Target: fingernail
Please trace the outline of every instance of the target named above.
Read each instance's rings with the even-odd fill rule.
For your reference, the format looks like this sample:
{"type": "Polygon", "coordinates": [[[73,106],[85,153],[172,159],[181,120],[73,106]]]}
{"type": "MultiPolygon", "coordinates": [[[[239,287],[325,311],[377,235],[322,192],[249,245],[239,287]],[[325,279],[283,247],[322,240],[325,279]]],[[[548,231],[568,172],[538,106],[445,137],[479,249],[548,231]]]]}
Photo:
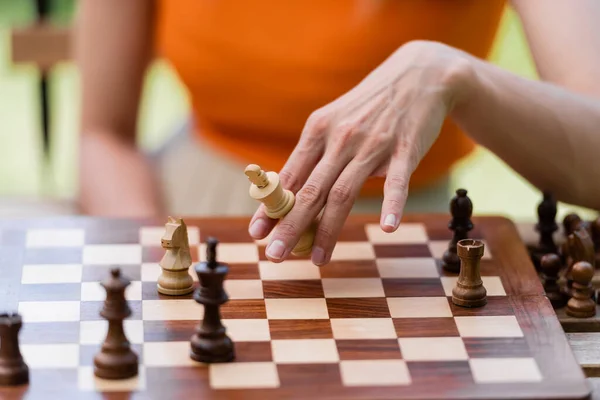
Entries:
{"type": "Polygon", "coordinates": [[[250,227],[249,232],[252,237],[256,239],[258,239],[264,237],[266,233],[267,225],[265,220],[261,218],[262,219],[257,219],[250,227]]]}
{"type": "Polygon", "coordinates": [[[285,251],[285,244],[280,240],[274,240],[268,247],[266,251],[267,256],[274,259],[281,259],[285,251]]]}
{"type": "Polygon", "coordinates": [[[325,261],[325,254],[324,250],[320,247],[315,247],[312,252],[312,262],[316,265],[320,265],[324,263],[325,261]]]}
{"type": "Polygon", "coordinates": [[[393,214],[389,214],[385,217],[384,221],[384,225],[387,226],[394,227],[395,229],[397,221],[396,220],[396,216],[393,214]]]}

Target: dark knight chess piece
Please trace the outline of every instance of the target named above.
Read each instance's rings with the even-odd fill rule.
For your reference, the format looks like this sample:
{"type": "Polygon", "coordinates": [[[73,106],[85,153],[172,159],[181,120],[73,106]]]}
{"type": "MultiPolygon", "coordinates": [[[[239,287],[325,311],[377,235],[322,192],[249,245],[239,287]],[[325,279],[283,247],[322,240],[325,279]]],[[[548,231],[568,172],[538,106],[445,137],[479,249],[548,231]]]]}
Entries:
{"type": "Polygon", "coordinates": [[[205,363],[219,363],[232,361],[235,357],[233,341],[226,335],[226,328],[222,325],[220,313],[220,306],[228,301],[228,296],[224,289],[224,281],[229,269],[228,265],[217,262],[216,249],[218,242],[215,238],[207,238],[207,261],[196,265],[195,269],[200,284],[194,294],[194,300],[198,303],[204,305],[204,317],[191,339],[191,347],[190,356],[193,360],[205,363]]]}
{"type": "Polygon", "coordinates": [[[20,315],[16,313],[2,313],[0,316],[0,386],[9,386],[25,384],[29,383],[29,370],[20,352],[18,337],[22,324],[22,319],[20,315]]]}
{"type": "Polygon", "coordinates": [[[130,343],[125,335],[123,323],[124,319],[132,314],[125,297],[125,289],[130,285],[130,281],[123,277],[119,268],[113,268],[111,271],[111,276],[101,284],[106,291],[106,299],[100,315],[108,321],[108,331],[104,342],[99,353],[94,357],[94,372],[96,376],[106,379],[125,379],[133,377],[138,374],[138,355],[130,348],[130,343]]]}
{"type": "Polygon", "coordinates": [[[457,189],[455,195],[450,202],[450,210],[452,217],[448,227],[453,231],[453,237],[449,243],[448,249],[444,253],[442,259],[442,267],[448,271],[458,273],[460,270],[460,259],[457,253],[457,242],[468,238],[468,232],[473,229],[473,225],[471,219],[473,208],[472,202],[467,195],[467,190],[463,189],[457,189]]]}
{"type": "Polygon", "coordinates": [[[562,267],[562,264],[559,256],[554,253],[545,254],[541,259],[541,268],[543,280],[543,286],[547,297],[550,301],[554,309],[563,308],[566,304],[569,298],[560,290],[560,286],[558,285],[559,273],[562,267]]]}

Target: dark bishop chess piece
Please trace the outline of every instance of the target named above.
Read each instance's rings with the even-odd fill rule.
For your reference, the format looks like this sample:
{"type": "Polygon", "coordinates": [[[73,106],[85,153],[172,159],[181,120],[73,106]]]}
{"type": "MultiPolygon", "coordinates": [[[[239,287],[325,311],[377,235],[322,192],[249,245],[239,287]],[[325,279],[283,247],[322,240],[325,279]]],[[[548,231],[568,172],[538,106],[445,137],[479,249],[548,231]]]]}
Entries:
{"type": "Polygon", "coordinates": [[[25,384],[29,383],[29,370],[20,352],[18,337],[22,324],[22,319],[20,315],[16,313],[2,313],[0,316],[0,386],[9,386],[25,384]]]}
{"type": "Polygon", "coordinates": [[[572,287],[573,296],[569,301],[568,300],[566,314],[572,317],[579,318],[588,318],[594,316],[596,313],[596,304],[592,298],[592,288],[591,281],[594,275],[594,269],[591,264],[585,261],[580,261],[575,263],[572,269],[573,286],[572,287]]]}
{"type": "Polygon", "coordinates": [[[564,307],[568,301],[568,297],[562,292],[558,283],[559,275],[562,265],[560,258],[557,254],[553,253],[544,255],[541,259],[541,268],[543,279],[543,284],[546,295],[555,309],[564,307]]]}
{"type": "Polygon", "coordinates": [[[469,307],[471,308],[484,306],[487,302],[487,291],[482,282],[480,271],[480,261],[484,253],[484,245],[481,241],[470,239],[465,239],[457,242],[457,253],[461,261],[460,273],[456,285],[453,289],[452,294],[452,302],[456,305],[463,307],[469,307]]]}
{"type": "Polygon", "coordinates": [[[106,299],[103,308],[99,314],[108,321],[108,331],[104,342],[99,353],[94,357],[94,372],[96,376],[106,379],[125,379],[133,377],[138,374],[138,356],[131,348],[130,343],[125,335],[123,323],[124,319],[131,315],[131,311],[125,298],[125,291],[131,282],[123,277],[119,268],[113,268],[111,271],[111,276],[101,284],[106,291],[106,299]]]}
{"type": "Polygon", "coordinates": [[[216,249],[218,242],[215,238],[208,238],[207,243],[207,261],[197,264],[195,268],[200,285],[194,294],[194,300],[198,303],[204,305],[204,316],[191,339],[191,349],[190,356],[193,360],[206,363],[219,363],[232,361],[235,357],[234,344],[226,334],[226,330],[221,321],[220,306],[228,301],[228,296],[224,289],[224,281],[229,269],[227,265],[217,262],[216,249]]]}
{"type": "Polygon", "coordinates": [[[452,218],[449,224],[449,229],[453,231],[453,237],[450,242],[448,248],[444,253],[442,259],[442,265],[445,270],[452,272],[460,272],[460,260],[457,254],[457,242],[468,238],[468,232],[473,229],[473,225],[471,219],[473,208],[471,200],[468,198],[466,189],[458,189],[450,204],[450,210],[452,218]]]}

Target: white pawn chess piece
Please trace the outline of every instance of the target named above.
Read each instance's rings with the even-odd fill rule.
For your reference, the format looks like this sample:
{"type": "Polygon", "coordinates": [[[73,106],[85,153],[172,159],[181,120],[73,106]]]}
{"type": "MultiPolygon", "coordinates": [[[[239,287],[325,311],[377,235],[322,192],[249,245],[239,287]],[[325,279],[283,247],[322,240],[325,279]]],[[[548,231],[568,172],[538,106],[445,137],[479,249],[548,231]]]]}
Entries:
{"type": "Polygon", "coordinates": [[[168,217],[168,221],[165,226],[165,232],[161,240],[161,246],[165,249],[165,253],[159,264],[162,270],[157,282],[157,289],[159,293],[167,295],[185,295],[193,292],[193,279],[189,272],[192,261],[186,223],[180,218],[168,217]]]}

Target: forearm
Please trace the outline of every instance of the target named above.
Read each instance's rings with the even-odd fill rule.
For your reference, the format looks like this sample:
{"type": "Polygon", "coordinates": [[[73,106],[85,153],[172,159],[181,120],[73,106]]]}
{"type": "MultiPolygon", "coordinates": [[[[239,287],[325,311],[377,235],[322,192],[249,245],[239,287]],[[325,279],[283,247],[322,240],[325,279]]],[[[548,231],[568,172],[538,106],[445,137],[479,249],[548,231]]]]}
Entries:
{"type": "Polygon", "coordinates": [[[120,0],[82,0],[76,24],[75,55],[81,78],[82,95],[80,128],[79,167],[79,200],[82,211],[94,215],[121,216],[150,216],[160,213],[162,209],[159,192],[151,166],[137,147],[136,139],[138,107],[146,69],[152,54],[153,0],[129,0],[124,2],[120,0]]]}
{"type": "Polygon", "coordinates": [[[471,59],[474,69],[465,100],[453,109],[451,116],[458,125],[477,142],[493,152],[517,172],[539,189],[552,191],[559,200],[600,210],[600,185],[594,184],[600,181],[600,168],[597,153],[600,148],[600,98],[587,97],[547,83],[529,80],[519,77],[481,60],[471,59]]]}

